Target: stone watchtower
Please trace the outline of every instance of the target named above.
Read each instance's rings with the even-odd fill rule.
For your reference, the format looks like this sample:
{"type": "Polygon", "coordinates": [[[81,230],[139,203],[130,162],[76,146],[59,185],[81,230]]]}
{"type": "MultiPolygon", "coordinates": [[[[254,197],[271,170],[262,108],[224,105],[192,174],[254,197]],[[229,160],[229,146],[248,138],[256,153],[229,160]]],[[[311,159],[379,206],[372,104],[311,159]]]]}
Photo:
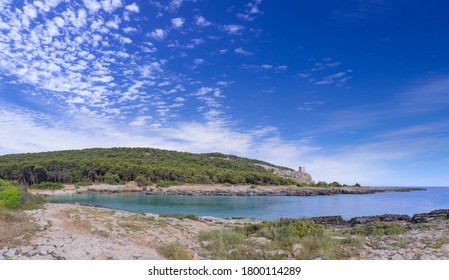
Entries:
{"type": "Polygon", "coordinates": [[[306,173],[306,168],[301,166],[299,166],[298,171],[300,174],[306,173]]]}

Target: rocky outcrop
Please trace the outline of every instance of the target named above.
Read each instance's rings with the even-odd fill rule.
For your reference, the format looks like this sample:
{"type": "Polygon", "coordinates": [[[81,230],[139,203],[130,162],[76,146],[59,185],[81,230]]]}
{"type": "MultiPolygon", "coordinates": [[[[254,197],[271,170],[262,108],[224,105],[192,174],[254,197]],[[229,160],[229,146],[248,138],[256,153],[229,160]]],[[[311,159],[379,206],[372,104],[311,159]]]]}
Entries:
{"type": "Polygon", "coordinates": [[[336,226],[347,225],[347,221],[345,221],[342,217],[342,216],[337,215],[339,216],[328,216],[314,217],[309,219],[315,222],[315,223],[324,225],[329,226],[336,226]]]}
{"type": "Polygon", "coordinates": [[[369,194],[385,192],[398,192],[419,191],[426,190],[421,188],[399,188],[395,187],[387,188],[346,187],[336,187],[332,188],[310,187],[282,186],[259,186],[255,187],[245,186],[233,186],[211,185],[194,186],[184,185],[179,186],[174,186],[163,188],[149,187],[145,193],[149,195],[188,195],[197,196],[201,195],[220,196],[313,196],[328,195],[351,194],[369,194]]]}
{"type": "Polygon", "coordinates": [[[269,171],[281,177],[286,178],[291,178],[299,182],[300,183],[308,184],[313,182],[312,178],[310,174],[305,172],[296,171],[292,169],[282,168],[261,164],[255,164],[259,166],[260,166],[269,171]]]}
{"type": "Polygon", "coordinates": [[[425,223],[440,219],[449,219],[449,209],[439,209],[441,210],[436,210],[432,211],[429,213],[424,213],[416,214],[412,217],[412,221],[415,223],[425,223]]]}
{"type": "Polygon", "coordinates": [[[365,216],[355,217],[349,220],[345,220],[340,216],[327,216],[308,218],[319,224],[320,224],[332,227],[337,226],[349,226],[364,225],[371,224],[377,222],[390,222],[411,223],[415,224],[422,223],[427,223],[436,221],[441,220],[449,220],[449,209],[441,209],[439,210],[435,210],[428,213],[424,213],[416,214],[411,217],[407,215],[393,214],[388,214],[372,216],[365,216]]]}
{"type": "Polygon", "coordinates": [[[407,215],[389,214],[384,214],[386,215],[368,216],[364,216],[352,218],[352,219],[348,221],[350,225],[367,224],[368,224],[376,222],[398,222],[402,221],[409,222],[411,221],[411,217],[407,215]]]}

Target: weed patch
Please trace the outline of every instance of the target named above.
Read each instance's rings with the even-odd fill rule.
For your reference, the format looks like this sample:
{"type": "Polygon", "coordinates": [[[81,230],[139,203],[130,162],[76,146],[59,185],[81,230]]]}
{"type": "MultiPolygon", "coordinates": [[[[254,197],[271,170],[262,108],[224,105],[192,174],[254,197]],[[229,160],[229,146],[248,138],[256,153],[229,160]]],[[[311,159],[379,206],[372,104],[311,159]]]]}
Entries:
{"type": "Polygon", "coordinates": [[[397,223],[376,222],[370,225],[357,226],[352,229],[351,234],[357,235],[370,236],[396,235],[400,235],[405,233],[405,231],[406,231],[404,227],[398,223],[397,223]]]}
{"type": "Polygon", "coordinates": [[[159,253],[168,259],[175,260],[192,260],[194,256],[193,255],[193,254],[187,251],[187,247],[179,242],[177,242],[179,241],[168,244],[159,246],[158,251],[159,253]]]}

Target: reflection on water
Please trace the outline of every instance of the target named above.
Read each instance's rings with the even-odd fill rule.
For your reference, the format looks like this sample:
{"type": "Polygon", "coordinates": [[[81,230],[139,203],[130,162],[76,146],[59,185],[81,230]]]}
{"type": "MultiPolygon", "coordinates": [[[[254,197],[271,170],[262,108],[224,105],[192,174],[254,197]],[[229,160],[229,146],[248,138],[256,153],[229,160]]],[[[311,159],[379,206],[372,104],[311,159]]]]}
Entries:
{"type": "Polygon", "coordinates": [[[57,196],[51,198],[51,202],[64,203],[79,203],[137,212],[154,213],[158,214],[165,213],[194,214],[200,216],[231,217],[249,217],[261,219],[277,219],[281,217],[313,217],[318,216],[341,215],[346,219],[356,216],[368,215],[393,214],[410,214],[428,212],[436,209],[449,208],[449,188],[427,188],[427,191],[420,191],[400,193],[384,193],[364,195],[343,195],[304,197],[254,196],[245,197],[231,196],[175,196],[132,194],[92,194],[57,196]]]}

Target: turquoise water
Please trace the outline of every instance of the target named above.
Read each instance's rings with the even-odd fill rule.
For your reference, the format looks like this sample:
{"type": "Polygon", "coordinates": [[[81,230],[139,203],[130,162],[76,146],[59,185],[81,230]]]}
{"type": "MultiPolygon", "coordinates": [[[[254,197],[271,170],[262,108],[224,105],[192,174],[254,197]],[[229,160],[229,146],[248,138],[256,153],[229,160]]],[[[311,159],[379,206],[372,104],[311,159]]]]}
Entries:
{"type": "Polygon", "coordinates": [[[132,194],[82,194],[52,197],[50,201],[60,203],[79,203],[129,211],[134,212],[145,213],[194,214],[200,216],[211,216],[227,218],[236,217],[248,217],[260,219],[277,219],[283,217],[308,217],[340,215],[347,219],[357,216],[389,214],[405,214],[412,215],[416,213],[429,212],[436,209],[449,209],[449,187],[433,187],[423,191],[419,191],[399,193],[384,193],[361,195],[342,195],[303,197],[283,196],[254,196],[250,197],[236,196],[175,196],[132,194]]]}

